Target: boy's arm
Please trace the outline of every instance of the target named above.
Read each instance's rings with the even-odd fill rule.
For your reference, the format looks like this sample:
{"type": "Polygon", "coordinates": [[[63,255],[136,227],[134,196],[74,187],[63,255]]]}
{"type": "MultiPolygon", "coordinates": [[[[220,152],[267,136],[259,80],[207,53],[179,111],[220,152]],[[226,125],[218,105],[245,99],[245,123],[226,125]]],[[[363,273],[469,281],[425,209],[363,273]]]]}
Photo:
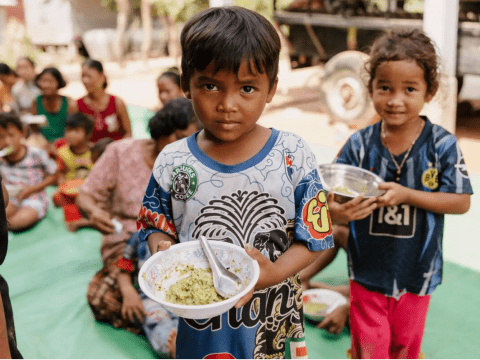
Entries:
{"type": "Polygon", "coordinates": [[[385,194],[379,197],[377,203],[379,207],[384,206],[393,206],[405,203],[431,212],[443,214],[462,214],[467,212],[470,207],[470,194],[461,194],[441,192],[427,192],[408,188],[393,182],[379,184],[379,189],[388,190],[385,194]]]}
{"type": "Polygon", "coordinates": [[[260,269],[260,276],[254,288],[247,294],[240,299],[235,305],[236,308],[240,308],[248,302],[253,295],[254,291],[263,289],[280,283],[291,276],[296,274],[301,270],[309,265],[315,260],[319,253],[314,251],[310,251],[306,246],[301,243],[293,243],[287,251],[280,256],[274,263],[268,259],[256,248],[248,244],[245,247],[246,253],[258,262],[260,269]]]}
{"type": "Polygon", "coordinates": [[[170,246],[175,244],[176,243],[174,239],[172,237],[165,233],[161,232],[154,232],[149,235],[148,236],[147,238],[149,249],[152,255],[157,252],[167,250],[170,246]]]}
{"type": "Polygon", "coordinates": [[[55,174],[48,174],[50,175],[46,175],[44,179],[39,183],[35,185],[27,187],[20,192],[17,196],[17,200],[21,201],[27,198],[33,194],[37,193],[43,190],[48,186],[53,185],[56,183],[57,179],[57,175],[55,174]]]}
{"type": "Polygon", "coordinates": [[[117,282],[123,298],[122,301],[122,307],[121,311],[123,319],[129,320],[133,322],[137,319],[143,323],[146,313],[141,299],[137,291],[133,285],[131,280],[131,276],[128,272],[120,271],[117,277],[117,282]]]}
{"type": "Polygon", "coordinates": [[[288,250],[284,253],[274,262],[272,262],[266,258],[257,250],[258,255],[255,257],[258,262],[260,255],[263,259],[260,258],[259,264],[261,268],[260,276],[255,287],[255,290],[260,290],[277,284],[294,275],[312,263],[319,254],[319,252],[311,251],[302,243],[293,243],[288,250]],[[264,258],[267,261],[263,261],[264,258]]]}

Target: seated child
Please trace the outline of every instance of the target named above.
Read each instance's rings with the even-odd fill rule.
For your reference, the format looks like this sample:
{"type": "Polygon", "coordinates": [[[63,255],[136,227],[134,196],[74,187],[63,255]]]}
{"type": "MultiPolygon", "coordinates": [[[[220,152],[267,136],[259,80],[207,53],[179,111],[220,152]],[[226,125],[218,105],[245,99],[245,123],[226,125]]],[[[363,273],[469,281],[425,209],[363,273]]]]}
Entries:
{"type": "Polygon", "coordinates": [[[137,319],[143,320],[142,324],[142,328],[148,340],[158,356],[163,357],[175,358],[175,348],[176,332],[178,324],[178,317],[170,313],[159,304],[145,295],[138,286],[134,286],[132,282],[132,273],[138,274],[138,271],[151,255],[147,242],[140,241],[137,233],[130,237],[125,246],[124,253],[124,257],[118,261],[117,265],[122,271],[118,274],[117,279],[118,285],[123,297],[122,306],[122,316],[129,319],[133,322],[137,319]]]}
{"type": "Polygon", "coordinates": [[[172,67],[167,70],[160,75],[157,79],[158,96],[160,101],[163,107],[164,105],[175,98],[184,97],[184,95],[180,85],[180,72],[177,67],[172,67]]]}
{"type": "Polygon", "coordinates": [[[91,158],[93,165],[98,160],[105,150],[108,145],[114,141],[113,139],[109,138],[105,138],[101,139],[92,145],[91,150],[91,158]]]}
{"type": "Polygon", "coordinates": [[[182,87],[187,98],[192,100],[194,111],[205,129],[189,137],[166,146],[157,157],[137,222],[140,239],[147,242],[152,254],[183,242],[192,241],[203,235],[214,241],[228,242],[244,248],[259,263],[260,275],[254,290],[243,297],[227,312],[209,319],[195,320],[180,318],[176,343],[176,355],[180,358],[267,358],[308,357],[305,340],[299,272],[318,256],[319,252],[333,247],[331,220],[315,157],[307,143],[295,134],[263,127],[258,122],[267,103],[271,102],[276,91],[280,46],[278,34],[270,22],[258,13],[236,6],[209,8],[190,18],[182,30],[182,87]]]}
{"type": "Polygon", "coordinates": [[[58,165],[58,189],[52,198],[54,205],[63,207],[65,219],[67,229],[73,232],[82,227],[86,227],[90,225],[89,220],[82,217],[78,209],[75,204],[75,200],[78,193],[78,188],[83,182],[93,165],[91,151],[89,145],[89,138],[92,133],[94,124],[92,118],[85,114],[78,112],[68,116],[65,125],[65,138],[66,144],[59,148],[57,161],[58,165]]]}
{"type": "Polygon", "coordinates": [[[49,157],[46,151],[36,148],[23,145],[25,134],[24,128],[20,120],[16,115],[0,113],[0,146],[9,150],[9,154],[4,156],[0,161],[0,171],[4,179],[7,189],[17,189],[10,194],[10,201],[6,210],[9,230],[18,231],[29,228],[45,217],[48,207],[48,200],[45,188],[50,185],[54,185],[57,177],[56,173],[57,167],[54,160],[49,157]]]}

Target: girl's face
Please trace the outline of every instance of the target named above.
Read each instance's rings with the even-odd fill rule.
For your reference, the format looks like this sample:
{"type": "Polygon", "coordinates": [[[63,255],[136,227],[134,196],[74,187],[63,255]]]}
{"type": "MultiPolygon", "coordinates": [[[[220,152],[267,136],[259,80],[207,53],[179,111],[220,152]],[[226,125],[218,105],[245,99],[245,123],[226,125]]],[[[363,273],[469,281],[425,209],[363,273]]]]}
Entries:
{"type": "Polygon", "coordinates": [[[23,79],[23,80],[27,82],[31,81],[35,78],[36,72],[35,74],[35,69],[29,61],[24,59],[20,59],[17,63],[16,71],[19,77],[23,79]]]}
{"type": "Polygon", "coordinates": [[[103,84],[105,83],[106,79],[104,74],[95,69],[91,68],[87,66],[82,66],[82,81],[88,93],[91,93],[95,91],[102,90],[103,88],[103,84]]]}
{"type": "Polygon", "coordinates": [[[159,79],[157,83],[158,91],[158,95],[160,100],[163,105],[174,99],[184,96],[182,91],[180,87],[169,78],[166,76],[164,76],[159,79]]]}
{"type": "Polygon", "coordinates": [[[424,77],[424,70],[414,61],[403,60],[384,62],[378,66],[375,77],[372,83],[371,94],[374,106],[377,112],[388,126],[399,126],[406,125],[419,120],[419,114],[425,103],[430,101],[435,94],[427,93],[427,84],[424,77]]]}
{"type": "Polygon", "coordinates": [[[43,95],[54,95],[58,93],[58,90],[59,84],[57,80],[52,74],[48,73],[44,73],[38,80],[37,82],[39,87],[42,92],[43,95]]]}

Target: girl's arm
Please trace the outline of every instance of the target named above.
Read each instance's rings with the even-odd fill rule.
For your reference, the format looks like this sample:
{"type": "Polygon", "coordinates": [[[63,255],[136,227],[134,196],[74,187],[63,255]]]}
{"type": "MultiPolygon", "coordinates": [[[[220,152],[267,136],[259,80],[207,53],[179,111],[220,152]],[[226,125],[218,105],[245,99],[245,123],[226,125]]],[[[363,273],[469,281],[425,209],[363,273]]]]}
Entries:
{"type": "Polygon", "coordinates": [[[37,109],[36,99],[35,98],[32,102],[31,109],[31,111],[30,111],[32,115],[36,115],[38,114],[37,109]]]}
{"type": "Polygon", "coordinates": [[[393,206],[405,203],[431,212],[443,214],[462,214],[467,212],[470,207],[470,194],[460,194],[440,192],[427,192],[408,188],[393,182],[388,182],[379,185],[379,189],[387,190],[386,193],[378,198],[378,207],[385,206],[393,206]]]}
{"type": "Polygon", "coordinates": [[[115,96],[116,103],[117,115],[120,121],[125,132],[124,138],[131,137],[132,137],[131,123],[125,103],[120,98],[116,97],[115,96]]]}
{"type": "Polygon", "coordinates": [[[78,106],[76,101],[67,97],[68,104],[68,108],[67,112],[68,114],[72,114],[78,112],[79,112],[78,106]]]}

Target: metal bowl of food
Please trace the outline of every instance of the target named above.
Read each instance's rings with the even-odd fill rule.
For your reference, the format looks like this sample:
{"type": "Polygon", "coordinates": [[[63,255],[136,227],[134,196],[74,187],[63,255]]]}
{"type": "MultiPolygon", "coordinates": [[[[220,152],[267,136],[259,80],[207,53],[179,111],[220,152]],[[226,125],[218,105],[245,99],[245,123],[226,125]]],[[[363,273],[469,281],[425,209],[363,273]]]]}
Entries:
{"type": "Polygon", "coordinates": [[[325,189],[330,192],[331,191],[335,194],[334,199],[338,202],[343,203],[351,200],[363,193],[365,198],[369,198],[383,195],[386,190],[379,190],[377,186],[385,181],[377,175],[371,172],[358,167],[342,164],[324,164],[319,166],[319,172],[322,183],[325,189]]]}

